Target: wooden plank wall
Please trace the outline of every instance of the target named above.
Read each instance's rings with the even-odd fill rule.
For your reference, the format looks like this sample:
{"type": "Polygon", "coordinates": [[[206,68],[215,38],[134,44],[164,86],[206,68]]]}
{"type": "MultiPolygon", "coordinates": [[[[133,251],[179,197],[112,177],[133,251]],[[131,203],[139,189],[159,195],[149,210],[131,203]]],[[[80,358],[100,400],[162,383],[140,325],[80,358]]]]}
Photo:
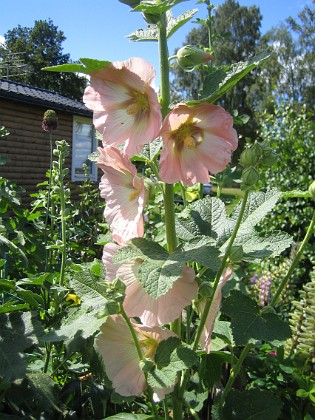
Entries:
{"type": "MultiPolygon", "coordinates": [[[[46,180],[46,172],[49,168],[49,157],[50,153],[49,138],[49,133],[43,131],[41,126],[44,112],[48,109],[39,106],[2,99],[0,97],[0,126],[4,126],[11,134],[4,138],[0,138],[0,155],[9,157],[10,161],[4,166],[0,166],[0,176],[7,178],[24,188],[26,191],[23,196],[23,203],[28,204],[32,199],[28,195],[38,191],[37,184],[46,180]]],[[[58,118],[58,130],[53,132],[53,146],[55,145],[55,141],[65,139],[70,146],[70,154],[66,161],[66,165],[69,169],[71,175],[72,137],[72,114],[56,111],[58,118]]]]}

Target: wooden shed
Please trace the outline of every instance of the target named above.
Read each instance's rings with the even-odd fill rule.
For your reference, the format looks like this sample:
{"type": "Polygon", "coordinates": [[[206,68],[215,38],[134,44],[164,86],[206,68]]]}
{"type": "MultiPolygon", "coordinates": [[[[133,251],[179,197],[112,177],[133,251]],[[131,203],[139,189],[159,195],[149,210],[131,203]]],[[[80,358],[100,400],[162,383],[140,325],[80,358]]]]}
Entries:
{"type": "Polygon", "coordinates": [[[65,139],[70,146],[70,153],[65,165],[69,168],[69,179],[74,183],[84,180],[83,162],[89,165],[91,179],[97,181],[97,170],[94,163],[88,162],[88,155],[95,150],[97,146],[92,119],[92,112],[86,108],[83,103],[62,96],[54,92],[11,81],[0,79],[0,126],[4,126],[10,134],[4,138],[0,138],[0,155],[9,159],[5,166],[0,166],[0,176],[7,178],[26,190],[22,200],[26,205],[30,200],[29,195],[37,191],[37,184],[46,179],[46,172],[49,168],[50,146],[49,133],[42,129],[43,113],[49,109],[56,111],[58,119],[58,129],[52,132],[53,141],[65,139]]]}

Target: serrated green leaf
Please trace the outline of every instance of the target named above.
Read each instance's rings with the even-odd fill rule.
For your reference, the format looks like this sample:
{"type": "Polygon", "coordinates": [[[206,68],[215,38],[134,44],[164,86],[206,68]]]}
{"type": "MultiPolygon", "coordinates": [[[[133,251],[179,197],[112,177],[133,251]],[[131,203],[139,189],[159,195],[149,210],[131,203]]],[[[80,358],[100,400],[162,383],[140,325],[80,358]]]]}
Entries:
{"type": "Polygon", "coordinates": [[[198,11],[198,9],[192,9],[181,14],[176,18],[174,18],[171,12],[172,11],[168,11],[166,15],[167,21],[167,38],[169,38],[180,28],[194,16],[198,11]]]}
{"type": "Polygon", "coordinates": [[[111,64],[111,62],[101,60],[85,58],[79,58],[80,63],[69,63],[55,66],[47,67],[43,68],[42,70],[54,72],[62,72],[79,73],[90,74],[94,71],[98,70],[111,64]]]}
{"type": "Polygon", "coordinates": [[[223,420],[233,419],[234,420],[275,420],[279,419],[283,403],[273,392],[265,390],[253,389],[242,391],[232,390],[226,400],[223,410],[223,420]]]}
{"type": "Polygon", "coordinates": [[[158,41],[158,29],[156,25],[149,25],[149,27],[145,29],[139,29],[132,33],[127,36],[130,40],[134,42],[149,41],[158,41]]]}
{"type": "Polygon", "coordinates": [[[225,66],[215,70],[207,76],[204,82],[204,88],[200,100],[189,101],[189,104],[194,104],[204,102],[214,103],[218,99],[236,84],[245,76],[258,65],[272,55],[272,52],[268,51],[264,51],[249,59],[248,61],[236,63],[230,66],[225,66]]]}
{"type": "Polygon", "coordinates": [[[155,369],[148,374],[148,384],[153,387],[158,388],[170,387],[175,384],[178,372],[188,369],[198,362],[198,359],[196,353],[187,347],[184,347],[181,342],[177,337],[170,337],[170,338],[161,342],[157,348],[155,359],[156,365],[155,369]]]}
{"type": "Polygon", "coordinates": [[[235,290],[233,290],[228,298],[224,300],[221,308],[222,312],[229,316],[231,319],[231,327],[234,339],[236,345],[245,345],[251,340],[262,340],[274,346],[279,346],[285,342],[291,335],[289,324],[279,318],[276,314],[270,313],[261,313],[258,304],[252,299],[240,292],[235,290]]]}
{"type": "Polygon", "coordinates": [[[292,238],[289,234],[279,231],[275,231],[277,232],[268,233],[262,236],[259,236],[255,234],[250,235],[245,238],[236,238],[235,245],[241,243],[243,248],[244,256],[243,261],[252,261],[256,259],[261,259],[267,257],[274,257],[279,255],[287,248],[292,244],[292,238]]]}
{"type": "Polygon", "coordinates": [[[169,10],[176,5],[183,2],[188,0],[163,0],[158,2],[158,3],[150,1],[151,0],[142,0],[140,4],[133,9],[139,11],[146,13],[158,15],[161,15],[169,10]]]}
{"type": "Polygon", "coordinates": [[[70,279],[70,286],[75,290],[76,294],[80,297],[82,305],[86,307],[90,307],[97,311],[100,308],[104,307],[107,301],[107,293],[106,289],[105,276],[102,263],[100,261],[80,266],[80,271],[73,272],[70,279]]]}
{"type": "Polygon", "coordinates": [[[26,371],[27,363],[26,355],[22,352],[28,348],[38,343],[38,337],[43,336],[43,328],[35,313],[28,312],[15,312],[13,313],[0,315],[0,329],[1,333],[0,346],[0,377],[4,378],[5,381],[10,382],[16,379],[24,377],[26,371]]]}
{"type": "Polygon", "coordinates": [[[163,142],[161,138],[160,137],[155,140],[151,142],[150,142],[144,146],[139,156],[141,158],[145,159],[145,161],[153,161],[159,152],[162,146],[163,142]]]}
{"type": "Polygon", "coordinates": [[[99,329],[101,325],[105,322],[105,317],[97,317],[97,311],[90,309],[90,310],[85,307],[80,307],[78,308],[70,308],[66,318],[63,323],[60,329],[50,331],[43,336],[43,341],[48,342],[55,342],[64,341],[71,342],[74,340],[86,339],[90,337],[96,333],[99,329]]]}

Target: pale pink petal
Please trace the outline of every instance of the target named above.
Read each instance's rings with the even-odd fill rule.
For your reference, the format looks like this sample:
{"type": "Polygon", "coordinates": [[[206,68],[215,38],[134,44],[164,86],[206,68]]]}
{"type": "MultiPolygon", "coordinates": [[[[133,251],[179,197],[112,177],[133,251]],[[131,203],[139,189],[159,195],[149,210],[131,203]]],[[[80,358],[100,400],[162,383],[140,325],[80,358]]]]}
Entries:
{"type": "MultiPolygon", "coordinates": [[[[222,295],[222,289],[228,280],[231,276],[233,271],[231,267],[228,267],[225,271],[221,277],[214,295],[204,328],[200,338],[200,343],[202,348],[208,353],[210,353],[211,347],[211,338],[214,326],[215,321],[219,311],[221,305],[222,295]]],[[[201,315],[202,313],[206,302],[200,302],[199,305],[201,315]]]]}
{"type": "Polygon", "coordinates": [[[225,169],[228,164],[231,160],[232,151],[236,149],[238,140],[236,132],[233,127],[233,118],[221,107],[206,103],[203,103],[190,107],[184,104],[177,105],[166,117],[162,127],[160,133],[164,142],[164,146],[161,152],[160,165],[160,170],[159,174],[162,181],[169,183],[181,181],[187,185],[192,185],[198,182],[205,183],[209,182],[209,172],[214,174],[225,169]]]}
{"type": "Polygon", "coordinates": [[[195,297],[197,292],[197,284],[195,281],[195,273],[193,269],[189,267],[184,267],[183,274],[173,285],[173,287],[164,295],[156,299],[149,295],[137,279],[137,273],[142,261],[138,261],[127,264],[123,264],[117,271],[117,275],[126,285],[124,308],[128,316],[133,317],[139,317],[144,325],[154,326],[163,325],[171,322],[178,318],[181,312],[186,306],[190,305],[192,301],[195,297]]]}
{"type": "Polygon", "coordinates": [[[106,275],[106,280],[111,282],[117,278],[117,271],[120,265],[118,264],[114,264],[113,261],[113,257],[117,251],[118,250],[122,248],[120,245],[113,243],[108,243],[104,245],[103,251],[102,260],[105,267],[106,275]]]}
{"type": "Polygon", "coordinates": [[[104,174],[101,179],[100,186],[100,191],[101,195],[106,201],[106,205],[104,213],[106,219],[110,226],[113,238],[120,244],[124,244],[129,240],[135,237],[142,237],[144,233],[144,225],[142,212],[145,204],[146,196],[145,188],[143,179],[137,176],[136,169],[127,156],[111,145],[103,149],[98,148],[100,154],[97,165],[102,170],[104,174]]]}
{"type": "Polygon", "coordinates": [[[130,331],[125,321],[120,315],[107,317],[107,321],[101,327],[101,334],[97,337],[96,342],[103,359],[108,377],[112,381],[113,387],[119,395],[127,396],[140,395],[146,388],[146,383],[144,374],[141,370],[139,364],[139,357],[130,331]]]}
{"type": "MultiPolygon", "coordinates": [[[[103,359],[107,375],[112,382],[113,387],[118,394],[125,396],[130,396],[139,395],[146,390],[147,386],[144,373],[140,370],[140,360],[129,327],[121,315],[114,315],[108,317],[106,321],[100,328],[101,332],[96,339],[96,344],[103,359]]],[[[154,359],[157,346],[162,341],[175,336],[173,332],[159,328],[153,328],[144,326],[131,322],[137,336],[144,357],[154,359]]],[[[158,394],[157,398],[164,398],[165,394],[172,391],[172,387],[163,389],[158,389],[158,394]]]]}
{"type": "Polygon", "coordinates": [[[153,140],[158,136],[162,122],[162,118],[156,93],[152,87],[155,72],[152,66],[143,59],[135,57],[125,61],[113,63],[97,71],[92,72],[90,86],[86,88],[83,99],[87,107],[94,111],[93,121],[96,128],[103,136],[103,144],[119,146],[126,142],[124,151],[129,157],[140,151],[143,145],[153,140]]]}

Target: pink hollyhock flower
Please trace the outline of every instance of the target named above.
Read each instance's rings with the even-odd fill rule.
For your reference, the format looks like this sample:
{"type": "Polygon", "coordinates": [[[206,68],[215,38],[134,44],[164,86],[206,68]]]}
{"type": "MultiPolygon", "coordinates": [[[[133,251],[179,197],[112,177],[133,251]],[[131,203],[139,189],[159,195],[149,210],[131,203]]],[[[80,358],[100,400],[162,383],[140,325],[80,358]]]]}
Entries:
{"type": "Polygon", "coordinates": [[[100,186],[100,191],[101,195],[106,201],[106,205],[104,215],[109,224],[112,235],[118,244],[122,244],[135,237],[142,237],[144,233],[143,220],[142,212],[146,202],[147,196],[143,178],[139,177],[135,167],[124,153],[113,147],[108,147],[104,148],[97,148],[100,154],[96,165],[102,170],[104,174],[101,179],[100,186]]]}
{"type": "MultiPolygon", "coordinates": [[[[140,395],[147,387],[145,376],[139,365],[140,360],[129,328],[125,321],[121,315],[114,315],[108,317],[106,321],[100,328],[101,332],[96,339],[97,346],[103,358],[107,374],[112,383],[115,390],[118,394],[125,396],[131,396],[140,395]]],[[[160,342],[176,335],[172,332],[166,329],[148,327],[135,323],[131,321],[139,342],[143,356],[154,361],[155,354],[157,347],[160,342]]],[[[158,389],[153,389],[156,393],[155,400],[163,399],[166,393],[172,392],[172,388],[160,388],[158,389]]]]}
{"type": "Polygon", "coordinates": [[[160,109],[156,93],[151,86],[155,76],[155,70],[148,62],[141,58],[134,57],[122,62],[114,62],[100,70],[92,72],[90,85],[85,90],[83,100],[87,107],[93,110],[93,121],[96,128],[103,136],[103,144],[118,146],[126,142],[124,151],[128,156],[132,156],[140,151],[143,145],[155,139],[158,135],[162,120],[160,109]]]}
{"type": "Polygon", "coordinates": [[[198,287],[195,281],[195,273],[193,269],[189,267],[184,267],[182,275],[179,279],[174,282],[173,286],[166,294],[161,296],[156,299],[149,295],[137,279],[137,272],[143,261],[139,260],[133,262],[121,265],[117,271],[117,277],[123,281],[126,285],[125,298],[123,305],[126,313],[129,317],[139,317],[142,323],[149,326],[157,326],[166,324],[171,322],[178,318],[182,310],[187,306],[191,304],[191,301],[196,297],[198,287]]]}
{"type": "Polygon", "coordinates": [[[173,284],[173,286],[166,294],[155,299],[149,295],[137,279],[137,273],[143,261],[138,259],[129,263],[120,264],[114,264],[112,259],[118,249],[123,248],[117,244],[109,243],[104,246],[102,259],[106,270],[106,281],[112,281],[118,278],[126,284],[125,299],[123,304],[126,314],[130,317],[139,317],[144,325],[153,326],[163,325],[173,321],[178,318],[182,310],[189,305],[196,295],[198,287],[195,281],[195,273],[193,269],[189,267],[184,267],[182,276],[173,284]]]}
{"type": "MultiPolygon", "coordinates": [[[[221,277],[214,295],[206,321],[203,331],[200,338],[200,343],[202,348],[208,353],[210,353],[211,347],[211,338],[214,326],[215,321],[219,311],[221,305],[222,295],[222,289],[228,280],[231,276],[233,271],[232,267],[228,267],[224,272],[221,277]]],[[[205,301],[201,301],[198,305],[199,305],[199,309],[202,314],[205,306],[205,301]]]]}
{"type": "Polygon", "coordinates": [[[160,178],[167,183],[173,183],[181,181],[187,185],[192,185],[197,182],[205,183],[209,182],[209,170],[213,175],[225,169],[227,165],[231,160],[231,154],[237,147],[238,143],[237,134],[233,127],[233,117],[222,108],[208,103],[202,103],[191,107],[185,104],[178,104],[166,117],[160,132],[164,142],[164,146],[161,152],[160,163],[160,178]]]}

